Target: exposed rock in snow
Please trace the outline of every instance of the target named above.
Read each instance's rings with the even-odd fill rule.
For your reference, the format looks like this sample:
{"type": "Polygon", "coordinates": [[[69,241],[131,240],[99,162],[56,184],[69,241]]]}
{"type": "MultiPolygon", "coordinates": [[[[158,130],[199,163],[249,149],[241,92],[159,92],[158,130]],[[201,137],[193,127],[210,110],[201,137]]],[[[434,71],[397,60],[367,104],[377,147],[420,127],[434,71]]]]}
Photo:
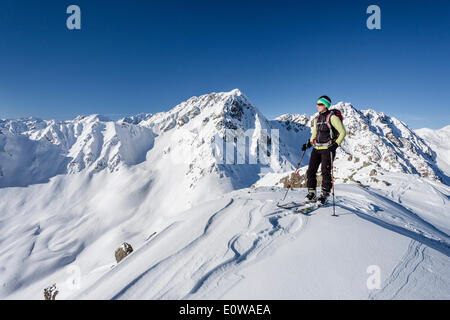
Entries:
{"type": "Polygon", "coordinates": [[[126,242],[124,242],[117,250],[116,248],[115,254],[116,262],[118,263],[131,253],[133,252],[133,249],[131,245],[126,242]]]}
{"type": "Polygon", "coordinates": [[[151,118],[152,116],[152,114],[146,113],[142,113],[137,115],[123,118],[118,121],[119,123],[121,122],[123,123],[136,124],[136,125],[143,121],[145,121],[151,118]]]}
{"type": "Polygon", "coordinates": [[[274,119],[277,120],[288,122],[294,122],[300,124],[304,126],[308,125],[309,121],[309,117],[305,114],[300,115],[298,114],[284,114],[274,119]]]}
{"type": "Polygon", "coordinates": [[[52,284],[54,285],[48,287],[44,289],[44,299],[47,300],[55,300],[56,298],[56,296],[59,292],[56,287],[56,284],[52,284]]]}

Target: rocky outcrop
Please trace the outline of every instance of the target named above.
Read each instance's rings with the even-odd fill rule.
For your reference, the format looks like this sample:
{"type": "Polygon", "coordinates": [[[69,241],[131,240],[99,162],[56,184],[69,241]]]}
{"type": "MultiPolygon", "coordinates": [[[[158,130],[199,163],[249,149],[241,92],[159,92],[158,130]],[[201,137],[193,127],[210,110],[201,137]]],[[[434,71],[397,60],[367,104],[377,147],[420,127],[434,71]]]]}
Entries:
{"type": "Polygon", "coordinates": [[[55,300],[56,298],[56,296],[59,292],[56,287],[56,284],[52,284],[54,285],[48,287],[44,289],[44,299],[47,300],[55,300]]]}
{"type": "MultiPolygon", "coordinates": [[[[302,174],[301,175],[298,171],[295,175],[291,175],[283,177],[283,178],[278,182],[282,184],[284,188],[288,188],[291,182],[291,187],[294,188],[305,188],[307,187],[306,182],[307,184],[307,180],[306,173],[302,174]]],[[[320,172],[316,175],[317,183],[317,188],[321,187],[322,183],[322,176],[320,172]]]]}
{"type": "Polygon", "coordinates": [[[116,248],[115,254],[116,262],[118,263],[122,260],[127,256],[133,252],[133,249],[131,245],[125,242],[117,249],[116,248]]]}

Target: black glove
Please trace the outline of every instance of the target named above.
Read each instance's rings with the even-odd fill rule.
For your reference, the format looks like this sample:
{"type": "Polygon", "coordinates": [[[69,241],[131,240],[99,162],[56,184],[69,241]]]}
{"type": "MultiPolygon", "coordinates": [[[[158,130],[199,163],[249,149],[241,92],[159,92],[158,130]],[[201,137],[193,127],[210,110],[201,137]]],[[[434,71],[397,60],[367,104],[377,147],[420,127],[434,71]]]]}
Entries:
{"type": "Polygon", "coordinates": [[[335,142],[332,143],[332,144],[328,146],[328,150],[333,153],[335,152],[338,147],[338,144],[335,142]]]}
{"type": "Polygon", "coordinates": [[[308,142],[305,144],[303,144],[302,149],[302,151],[305,151],[313,145],[311,143],[309,139],[308,142]]]}

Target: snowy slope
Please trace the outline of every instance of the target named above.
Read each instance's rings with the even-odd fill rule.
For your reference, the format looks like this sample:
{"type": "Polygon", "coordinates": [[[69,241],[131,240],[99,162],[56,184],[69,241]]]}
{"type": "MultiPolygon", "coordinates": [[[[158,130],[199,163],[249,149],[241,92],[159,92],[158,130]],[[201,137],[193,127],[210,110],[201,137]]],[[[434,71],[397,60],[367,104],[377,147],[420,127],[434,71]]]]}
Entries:
{"type": "MultiPolygon", "coordinates": [[[[330,208],[321,208],[311,217],[297,215],[274,206],[286,190],[273,185],[296,166],[302,143],[308,139],[312,117],[287,115],[269,121],[238,89],[230,92],[215,93],[194,97],[165,112],[128,117],[115,122],[98,115],[77,118],[70,121],[49,121],[37,119],[0,120],[0,298],[42,299],[44,288],[55,283],[60,290],[57,299],[118,299],[273,298],[449,298],[450,278],[449,272],[450,188],[439,181],[431,148],[401,122],[372,111],[359,111],[347,104],[337,104],[343,110],[350,135],[339,154],[339,182],[336,187],[338,219],[330,217],[330,208]],[[279,133],[279,154],[272,153],[273,140],[267,140],[269,163],[248,163],[258,158],[267,134],[271,137],[279,133]],[[381,271],[382,283],[380,290],[369,290],[366,285],[368,265],[378,265],[381,271]],[[136,250],[119,264],[115,263],[114,252],[126,240],[136,250]],[[80,288],[74,289],[68,283],[72,273],[67,266],[75,267],[80,274],[80,288]],[[247,132],[248,152],[229,152],[243,140],[247,132]],[[375,169],[390,185],[371,181],[370,170],[375,169]],[[357,179],[368,183],[365,188],[352,182],[357,179]],[[264,281],[269,274],[274,281],[264,281]]],[[[305,190],[296,190],[289,193],[288,200],[301,200],[305,190]]]]}
{"type": "Polygon", "coordinates": [[[240,274],[243,280],[221,297],[225,299],[245,299],[249,297],[257,299],[404,299],[450,298],[449,289],[450,281],[448,236],[445,245],[439,243],[434,247],[425,239],[413,232],[408,232],[409,226],[391,222],[392,217],[408,215],[408,211],[391,203],[379,201],[378,194],[368,193],[354,186],[342,185],[335,191],[343,197],[338,197],[337,218],[331,217],[329,207],[316,211],[314,216],[306,218],[302,217],[304,225],[300,231],[270,256],[258,263],[243,269],[240,274]],[[379,289],[371,289],[367,285],[371,270],[375,266],[380,272],[381,284],[379,289]],[[357,201],[347,202],[353,196],[357,197],[357,201]],[[377,206],[372,205],[370,200],[376,200],[377,206]],[[429,283],[439,284],[433,287],[429,283]]]}
{"type": "Polygon", "coordinates": [[[437,167],[441,170],[446,177],[447,184],[450,183],[450,125],[445,127],[438,130],[434,130],[426,128],[415,130],[416,134],[423,138],[426,142],[432,149],[436,155],[436,163],[437,167]]]}
{"type": "MultiPolygon", "coordinates": [[[[283,196],[284,190],[276,188],[256,188],[236,190],[211,201],[204,202],[171,218],[155,223],[143,215],[125,214],[127,204],[109,203],[115,214],[105,212],[101,220],[96,222],[99,212],[80,213],[78,217],[73,214],[47,218],[41,213],[30,214],[29,225],[8,232],[2,231],[12,241],[8,248],[2,249],[3,275],[10,270],[20,271],[20,285],[3,297],[41,299],[43,287],[55,282],[61,290],[58,298],[95,299],[201,299],[229,298],[233,299],[326,298],[449,298],[450,275],[449,270],[450,239],[448,235],[450,215],[442,212],[442,208],[449,208],[449,187],[436,188],[428,181],[400,175],[391,178],[397,181],[393,188],[367,190],[356,185],[337,185],[337,218],[331,217],[331,207],[320,208],[310,218],[277,208],[274,204],[283,196]],[[135,252],[119,264],[115,264],[113,251],[122,238],[135,245],[135,252]],[[81,272],[81,289],[71,291],[65,283],[70,275],[63,267],[67,265],[79,265],[81,272]],[[443,203],[432,206],[422,203],[413,208],[409,208],[410,200],[418,190],[427,196],[441,195],[443,203]],[[368,277],[367,268],[372,265],[380,267],[382,284],[379,290],[368,290],[366,283],[368,277]],[[401,190],[404,183],[411,186],[400,194],[391,195],[392,190],[401,190]],[[147,241],[143,239],[155,231],[157,235],[147,241]],[[39,219],[39,224],[33,226],[32,216],[39,219]],[[427,189],[420,186],[419,180],[426,184],[427,189]],[[5,250],[11,254],[6,260],[5,250]],[[17,233],[27,235],[18,238],[17,233]]],[[[297,201],[304,196],[305,190],[295,190],[289,194],[288,200],[297,201]]],[[[73,207],[94,208],[93,203],[79,203],[73,207]]]]}
{"type": "Polygon", "coordinates": [[[58,147],[45,140],[38,141],[32,140],[23,135],[8,131],[0,127],[0,187],[21,186],[25,186],[29,184],[46,182],[49,178],[58,174],[62,174],[66,172],[66,167],[70,161],[58,147]]]}

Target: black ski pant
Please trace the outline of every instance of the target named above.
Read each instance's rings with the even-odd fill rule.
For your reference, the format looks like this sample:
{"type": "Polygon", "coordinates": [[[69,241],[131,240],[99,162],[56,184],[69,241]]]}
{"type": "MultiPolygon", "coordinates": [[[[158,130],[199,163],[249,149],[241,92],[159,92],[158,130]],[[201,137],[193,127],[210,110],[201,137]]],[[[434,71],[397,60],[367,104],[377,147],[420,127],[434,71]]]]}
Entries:
{"type": "MultiPolygon", "coordinates": [[[[322,150],[318,150],[313,148],[311,155],[307,172],[307,189],[315,189],[317,185],[317,181],[316,176],[319,165],[321,164],[322,180],[322,190],[329,192],[332,188],[331,165],[331,155],[329,149],[322,150]]],[[[335,152],[334,152],[332,156],[334,161],[335,152]]]]}

